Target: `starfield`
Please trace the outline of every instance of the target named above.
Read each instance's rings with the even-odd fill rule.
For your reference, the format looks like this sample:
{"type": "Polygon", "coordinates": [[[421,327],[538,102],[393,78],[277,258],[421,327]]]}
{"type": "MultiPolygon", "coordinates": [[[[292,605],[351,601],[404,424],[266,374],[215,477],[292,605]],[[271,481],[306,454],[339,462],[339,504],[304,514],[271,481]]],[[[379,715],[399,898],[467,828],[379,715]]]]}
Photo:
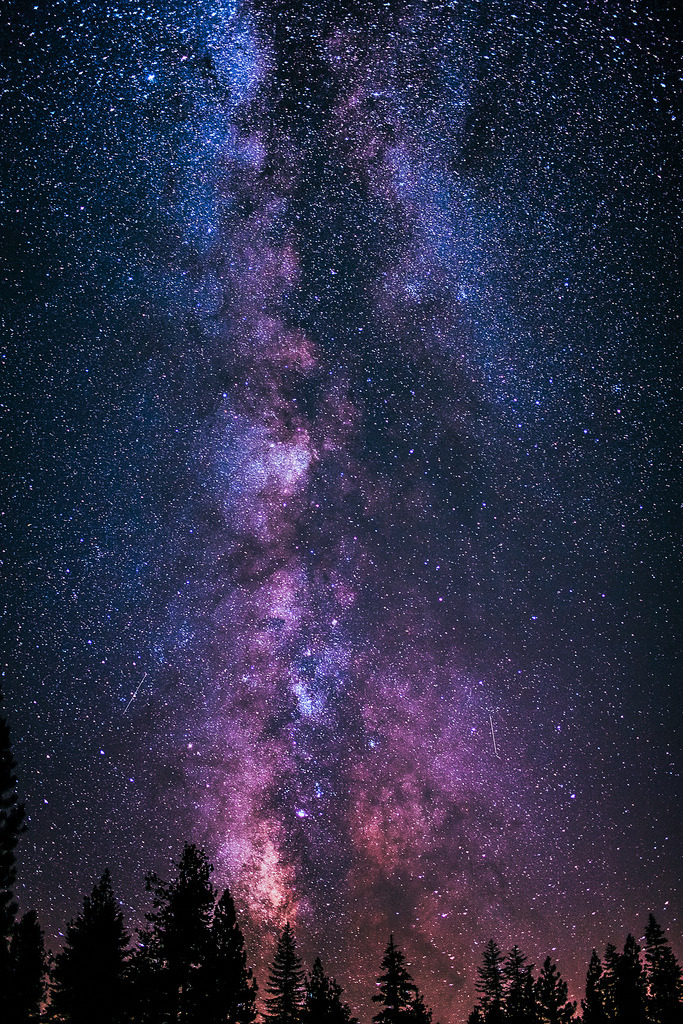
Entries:
{"type": "Polygon", "coordinates": [[[682,927],[680,548],[680,91],[681,37],[674,7],[645,0],[298,2],[255,0],[60,0],[47,4],[8,1],[0,14],[0,198],[2,683],[7,721],[2,894],[6,990],[31,1014],[105,1022],[103,1006],[68,1003],[86,977],[103,1004],[106,987],[76,952],[101,949],[98,913],[108,920],[112,1012],[122,1021],[228,1021],[243,1015],[345,1014],[365,1022],[431,1014],[441,1024],[512,1021],[515,1014],[661,1024],[678,1006],[682,927]]]}

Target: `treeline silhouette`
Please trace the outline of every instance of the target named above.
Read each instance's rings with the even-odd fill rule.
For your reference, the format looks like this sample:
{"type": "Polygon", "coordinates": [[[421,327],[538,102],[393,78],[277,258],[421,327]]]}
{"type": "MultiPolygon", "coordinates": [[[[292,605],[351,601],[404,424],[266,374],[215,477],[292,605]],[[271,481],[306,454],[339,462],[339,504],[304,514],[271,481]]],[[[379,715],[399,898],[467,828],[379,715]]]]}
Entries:
{"type": "MultiPolygon", "coordinates": [[[[5,719],[0,719],[0,1024],[28,1024],[38,1021],[90,1024],[248,1024],[256,1021],[258,985],[247,962],[244,940],[230,892],[217,893],[210,880],[213,869],[202,850],[186,843],[171,882],[152,874],[145,878],[152,906],[132,945],[107,870],[84,901],[81,913],[67,925],[63,949],[52,958],[45,953],[43,933],[33,909],[19,918],[12,892],[16,876],[15,849],[24,827],[24,808],[18,800],[9,733],[5,719]]],[[[487,943],[478,973],[478,1002],[468,1017],[468,1024],[557,1024],[582,1019],[583,1024],[683,1024],[683,974],[660,926],[650,914],[642,950],[630,934],[621,952],[609,944],[602,960],[594,950],[587,970],[585,994],[579,1015],[555,964],[548,956],[537,975],[516,945],[506,957],[493,939],[487,943]]],[[[261,1015],[266,1024],[358,1024],[343,996],[342,986],[326,974],[319,957],[306,974],[289,922],[281,932],[265,986],[261,1015]]],[[[433,1015],[408,970],[405,957],[391,935],[374,988],[375,1024],[433,1024],[433,1015]]]]}
{"type": "Polygon", "coordinates": [[[593,949],[586,976],[585,996],[581,1001],[581,1013],[577,1015],[577,1003],[568,1001],[568,987],[551,958],[547,956],[538,975],[534,980],[533,967],[517,946],[505,957],[495,941],[491,939],[485,947],[482,964],[478,969],[479,1001],[469,1016],[467,1024],[559,1024],[580,1019],[586,1024],[683,1024],[683,1001],[682,972],[661,928],[651,913],[645,933],[644,951],[629,933],[621,953],[611,944],[607,946],[603,961],[593,949]]]}

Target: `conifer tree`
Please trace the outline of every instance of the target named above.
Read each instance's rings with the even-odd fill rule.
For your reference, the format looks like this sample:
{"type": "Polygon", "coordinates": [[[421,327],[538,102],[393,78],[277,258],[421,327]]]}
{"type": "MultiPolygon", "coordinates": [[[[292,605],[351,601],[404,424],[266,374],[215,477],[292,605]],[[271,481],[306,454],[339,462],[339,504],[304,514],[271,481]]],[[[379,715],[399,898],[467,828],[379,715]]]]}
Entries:
{"type": "Polygon", "coordinates": [[[128,1001],[129,1013],[132,1024],[160,1024],[164,1015],[162,976],[163,968],[160,953],[151,928],[138,929],[138,940],[130,955],[127,972],[128,1001]]]}
{"type": "Polygon", "coordinates": [[[304,1010],[302,1020],[307,1024],[359,1024],[352,1015],[348,1004],[342,1002],[342,987],[332,978],[328,978],[324,972],[322,963],[319,957],[315,960],[310,976],[306,980],[304,1010]]]}
{"type": "Polygon", "coordinates": [[[425,1005],[422,993],[418,990],[415,994],[411,1003],[409,1019],[412,1024],[432,1024],[433,1017],[432,1010],[425,1005]]]}
{"type": "Polygon", "coordinates": [[[574,1018],[576,1004],[568,1002],[567,998],[568,994],[567,984],[561,977],[555,964],[547,956],[535,985],[535,991],[538,1019],[545,1024],[564,1024],[574,1018]]]}
{"type": "Polygon", "coordinates": [[[28,1024],[39,1019],[40,1008],[45,992],[46,959],[45,955],[43,933],[38,922],[36,912],[32,910],[26,913],[14,925],[9,953],[10,965],[9,1013],[6,1019],[16,1024],[28,1024]]]}
{"type": "Polygon", "coordinates": [[[377,1024],[392,1024],[406,1021],[406,1017],[412,1013],[414,1001],[418,991],[407,969],[404,953],[395,945],[392,933],[381,964],[384,973],[378,978],[377,984],[379,991],[372,997],[374,1001],[380,1003],[383,1008],[372,1018],[377,1024]]]}
{"type": "Polygon", "coordinates": [[[532,966],[528,964],[527,959],[515,944],[503,965],[502,971],[505,982],[504,1018],[507,1024],[532,1024],[535,1018],[535,1004],[534,985],[532,973],[532,966]]]}
{"type": "MultiPolygon", "coordinates": [[[[24,830],[24,805],[18,800],[15,766],[11,748],[9,727],[5,718],[0,713],[0,1017],[8,1010],[4,1004],[10,993],[10,972],[9,947],[17,907],[12,891],[16,876],[15,851],[19,837],[24,830]]],[[[0,689],[0,708],[2,705],[3,695],[0,689]]]]}
{"type": "Polygon", "coordinates": [[[304,973],[300,959],[296,951],[296,944],[290,924],[287,922],[279,938],[267,988],[265,1019],[273,1024],[299,1024],[302,1018],[304,1003],[304,973]]]}
{"type": "Polygon", "coordinates": [[[476,987],[480,995],[480,1007],[485,1024],[501,1024],[503,1019],[504,979],[502,966],[503,962],[503,955],[497,943],[492,938],[486,945],[483,956],[483,965],[477,969],[479,977],[476,987]]]}
{"type": "Polygon", "coordinates": [[[647,1018],[654,1024],[676,1024],[683,1019],[683,989],[681,968],[667,941],[665,934],[651,913],[645,933],[645,958],[648,989],[647,1008],[647,1018]]]}
{"type": "Polygon", "coordinates": [[[628,934],[623,951],[616,961],[614,972],[614,998],[616,1017],[620,1024],[644,1024],[645,1018],[645,978],[640,956],[640,948],[633,936],[628,934]]]}
{"type": "Polygon", "coordinates": [[[85,896],[83,912],[67,926],[65,946],[55,959],[53,978],[52,1007],[68,1024],[116,1024],[124,1019],[124,983],[128,938],[123,923],[123,918],[113,894],[110,875],[107,869],[89,897],[85,896]]]}
{"type": "Polygon", "coordinates": [[[607,1024],[608,1018],[605,1006],[605,998],[602,963],[594,948],[589,964],[586,977],[585,998],[581,1000],[582,1012],[582,1024],[607,1024]]]}
{"type": "Polygon", "coordinates": [[[177,877],[167,884],[153,874],[147,877],[147,887],[153,894],[153,910],[147,917],[151,927],[144,935],[145,947],[142,966],[146,966],[148,980],[156,981],[161,1019],[165,1021],[192,1021],[200,1019],[199,1007],[201,1002],[200,977],[211,946],[211,923],[215,900],[215,892],[209,880],[214,867],[208,862],[206,855],[193,844],[186,844],[177,866],[177,877]]]}
{"type": "Polygon", "coordinates": [[[211,926],[211,941],[197,980],[202,1010],[200,1016],[203,1024],[252,1024],[256,1016],[256,999],[257,987],[251,969],[247,967],[243,935],[238,923],[233,899],[227,888],[216,905],[211,926]]]}
{"type": "Polygon", "coordinates": [[[619,954],[615,945],[610,943],[606,946],[603,961],[603,969],[600,985],[606,1017],[610,1021],[616,1020],[616,997],[615,992],[619,958],[619,954]]]}
{"type": "Polygon", "coordinates": [[[310,976],[306,978],[303,1020],[308,1024],[323,1024],[329,1020],[334,1019],[332,1008],[332,995],[330,979],[325,975],[321,959],[317,957],[314,963],[310,976]]]}

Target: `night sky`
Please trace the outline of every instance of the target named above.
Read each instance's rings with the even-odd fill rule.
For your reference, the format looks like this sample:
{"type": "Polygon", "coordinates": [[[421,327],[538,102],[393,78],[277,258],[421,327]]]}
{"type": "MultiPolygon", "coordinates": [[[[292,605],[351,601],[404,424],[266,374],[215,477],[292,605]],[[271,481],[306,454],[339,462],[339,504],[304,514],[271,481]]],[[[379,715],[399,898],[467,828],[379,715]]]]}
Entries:
{"type": "Polygon", "coordinates": [[[186,839],[202,845],[238,904],[260,983],[279,928],[290,919],[307,966],[318,952],[364,1019],[390,930],[442,1022],[454,1021],[472,1004],[474,975],[487,939],[519,944],[537,965],[550,952],[578,995],[592,946],[641,935],[651,910],[683,954],[680,647],[681,407],[677,369],[680,50],[671,13],[643,2],[255,2],[153,0],[146,6],[110,3],[8,3],[1,27],[2,224],[3,682],[29,828],[21,842],[17,890],[23,910],[36,906],[52,947],[107,864],[131,928],[142,919],[146,870],[169,877],[186,839]]]}

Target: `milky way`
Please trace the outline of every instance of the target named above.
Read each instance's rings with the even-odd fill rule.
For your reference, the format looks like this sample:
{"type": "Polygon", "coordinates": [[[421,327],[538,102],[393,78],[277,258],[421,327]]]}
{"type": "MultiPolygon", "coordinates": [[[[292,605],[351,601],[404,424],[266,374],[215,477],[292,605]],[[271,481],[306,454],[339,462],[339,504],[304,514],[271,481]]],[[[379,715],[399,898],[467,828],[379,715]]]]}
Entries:
{"type": "Polygon", "coordinates": [[[185,838],[203,845],[240,906],[257,972],[284,920],[292,921],[306,960],[320,952],[365,1018],[382,947],[392,930],[441,1019],[454,1020],[473,997],[474,966],[491,934],[506,948],[516,941],[537,962],[552,949],[577,992],[592,946],[641,934],[650,909],[680,942],[680,815],[675,813],[680,761],[677,612],[679,497],[676,454],[680,403],[676,382],[676,53],[666,16],[638,3],[602,13],[592,4],[258,3],[60,6],[9,15],[3,47],[5,404],[8,431],[5,688],[30,827],[21,849],[20,900],[38,909],[52,942],[107,863],[132,924],[139,922],[145,869],[168,874],[185,838]]]}

